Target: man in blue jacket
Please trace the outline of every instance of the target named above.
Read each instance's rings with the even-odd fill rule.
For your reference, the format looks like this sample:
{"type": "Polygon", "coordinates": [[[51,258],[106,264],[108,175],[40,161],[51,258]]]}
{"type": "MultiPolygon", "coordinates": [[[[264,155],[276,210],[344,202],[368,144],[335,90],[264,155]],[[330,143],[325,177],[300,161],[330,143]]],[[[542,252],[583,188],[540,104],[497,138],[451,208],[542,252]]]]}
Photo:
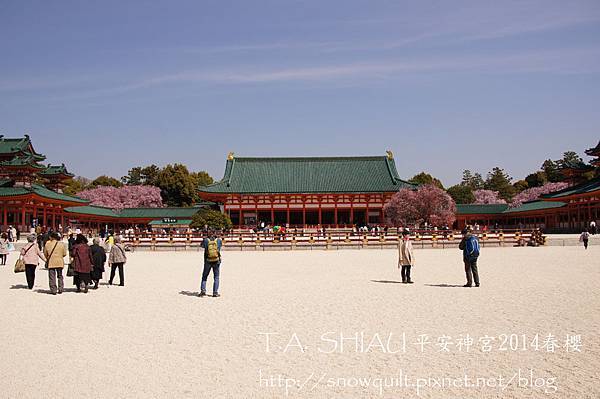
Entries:
{"type": "Polygon", "coordinates": [[[471,287],[474,281],[476,287],[480,287],[477,264],[477,260],[480,252],[480,246],[477,237],[473,235],[471,229],[468,227],[462,230],[463,237],[458,247],[463,251],[463,257],[467,282],[463,287],[471,287]]]}
{"type": "Polygon", "coordinates": [[[214,282],[213,285],[213,297],[219,297],[219,283],[221,259],[222,240],[218,237],[214,230],[210,230],[207,238],[205,238],[202,244],[204,251],[204,265],[201,283],[201,290],[199,296],[202,297],[206,296],[206,290],[207,280],[211,270],[213,271],[214,282]]]}

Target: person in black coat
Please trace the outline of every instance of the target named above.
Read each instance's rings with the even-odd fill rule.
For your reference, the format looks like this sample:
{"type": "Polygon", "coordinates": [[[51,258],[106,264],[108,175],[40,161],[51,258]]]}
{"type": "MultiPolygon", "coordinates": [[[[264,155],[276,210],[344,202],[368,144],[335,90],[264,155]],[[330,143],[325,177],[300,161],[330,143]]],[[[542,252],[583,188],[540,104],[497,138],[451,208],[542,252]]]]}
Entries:
{"type": "Polygon", "coordinates": [[[99,281],[102,279],[103,273],[105,270],[105,264],[107,257],[104,248],[99,245],[99,239],[94,237],[93,241],[93,245],[89,248],[91,249],[93,265],[92,276],[92,280],[94,283],[94,289],[98,288],[99,281]]]}

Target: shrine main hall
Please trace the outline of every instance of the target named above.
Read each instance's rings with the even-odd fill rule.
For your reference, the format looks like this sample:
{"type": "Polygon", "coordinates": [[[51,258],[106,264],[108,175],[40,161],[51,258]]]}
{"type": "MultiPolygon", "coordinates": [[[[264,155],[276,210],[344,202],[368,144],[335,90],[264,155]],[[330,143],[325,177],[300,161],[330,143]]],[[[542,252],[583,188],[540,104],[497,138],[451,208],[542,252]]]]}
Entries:
{"type": "Polygon", "coordinates": [[[199,194],[202,199],[222,204],[222,209],[231,219],[234,226],[251,226],[261,223],[296,226],[317,225],[336,227],[357,224],[385,224],[384,206],[396,192],[403,188],[415,188],[415,185],[401,179],[397,171],[392,152],[388,151],[385,156],[337,157],[298,157],[272,158],[236,157],[232,152],[228,155],[223,179],[215,184],[199,188],[199,194]]]}

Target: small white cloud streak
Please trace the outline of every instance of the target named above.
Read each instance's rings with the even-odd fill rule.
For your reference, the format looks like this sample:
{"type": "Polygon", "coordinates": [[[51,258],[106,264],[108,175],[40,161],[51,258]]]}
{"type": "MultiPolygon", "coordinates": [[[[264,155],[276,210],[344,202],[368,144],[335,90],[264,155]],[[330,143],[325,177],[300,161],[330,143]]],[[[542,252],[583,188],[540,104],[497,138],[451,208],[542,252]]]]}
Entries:
{"type": "Polygon", "coordinates": [[[499,74],[534,73],[569,74],[600,73],[600,48],[583,48],[582,49],[552,50],[504,55],[477,55],[405,60],[384,60],[373,62],[281,68],[263,68],[249,67],[227,71],[209,71],[205,70],[187,71],[154,77],[118,86],[70,94],[51,99],[60,101],[115,96],[133,91],[165,86],[187,84],[222,85],[236,85],[282,83],[315,82],[322,84],[347,81],[351,81],[355,84],[367,84],[375,80],[395,79],[414,74],[461,73],[465,72],[499,74]]]}

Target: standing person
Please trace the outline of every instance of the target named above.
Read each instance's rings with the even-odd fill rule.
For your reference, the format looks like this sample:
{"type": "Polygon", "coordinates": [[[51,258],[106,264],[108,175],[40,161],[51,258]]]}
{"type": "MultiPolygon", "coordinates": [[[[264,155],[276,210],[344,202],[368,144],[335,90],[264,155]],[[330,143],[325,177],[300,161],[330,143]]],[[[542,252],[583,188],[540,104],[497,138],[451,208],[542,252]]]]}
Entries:
{"type": "Polygon", "coordinates": [[[410,232],[407,228],[402,231],[402,239],[399,245],[399,253],[398,268],[401,268],[402,283],[412,284],[413,282],[411,279],[411,268],[414,264],[414,259],[412,243],[410,240],[410,232]]]}
{"type": "Polygon", "coordinates": [[[579,241],[584,243],[584,247],[587,251],[588,246],[589,236],[589,232],[586,230],[585,230],[581,233],[579,241]]]}
{"type": "Polygon", "coordinates": [[[0,237],[0,265],[5,267],[6,263],[7,256],[9,253],[9,244],[10,242],[7,233],[3,233],[0,237]]]}
{"type": "Polygon", "coordinates": [[[78,233],[71,254],[72,263],[75,275],[74,280],[77,286],[77,292],[83,290],[84,294],[88,292],[88,285],[91,280],[91,275],[93,264],[91,251],[87,239],[83,234],[78,233]]]}
{"type": "Polygon", "coordinates": [[[477,238],[472,232],[470,228],[466,228],[462,230],[463,237],[458,247],[463,251],[463,258],[467,282],[463,287],[471,287],[474,281],[476,287],[480,286],[477,263],[477,261],[480,251],[479,243],[477,238]]]}
{"type": "Polygon", "coordinates": [[[52,233],[49,238],[49,240],[44,247],[44,253],[48,270],[50,291],[53,295],[62,294],[64,287],[63,274],[62,274],[64,266],[64,257],[67,256],[67,247],[60,241],[60,237],[58,233],[52,233]],[[58,280],[58,290],[57,287],[57,278],[58,280]]]}
{"type": "Polygon", "coordinates": [[[596,222],[595,221],[591,221],[590,224],[590,234],[595,235],[597,231],[596,224],[596,222]]]}
{"type": "Polygon", "coordinates": [[[98,288],[99,281],[102,279],[103,273],[105,270],[105,264],[107,257],[104,249],[99,245],[100,241],[97,237],[93,239],[93,244],[90,248],[93,262],[92,279],[94,283],[94,289],[98,288]]]}
{"type": "Polygon", "coordinates": [[[36,237],[35,234],[32,234],[27,237],[28,245],[21,249],[20,254],[25,264],[25,271],[28,288],[31,290],[33,288],[35,280],[35,272],[39,262],[39,259],[41,259],[45,262],[46,260],[36,241],[36,237]]]}
{"type": "Polygon", "coordinates": [[[109,281],[109,285],[112,285],[116,270],[119,269],[119,274],[120,282],[119,286],[124,286],[124,273],[123,269],[125,264],[127,260],[125,249],[121,241],[120,237],[114,237],[114,244],[110,250],[109,259],[109,264],[111,267],[111,273],[109,281]]]}
{"type": "Polygon", "coordinates": [[[199,296],[202,297],[206,295],[206,283],[211,270],[213,271],[213,276],[214,280],[213,287],[213,297],[218,297],[221,295],[218,293],[219,285],[220,268],[221,260],[221,256],[220,252],[222,247],[222,240],[216,236],[215,232],[211,230],[208,237],[204,239],[203,243],[204,253],[204,265],[201,284],[201,290],[199,296]]]}

